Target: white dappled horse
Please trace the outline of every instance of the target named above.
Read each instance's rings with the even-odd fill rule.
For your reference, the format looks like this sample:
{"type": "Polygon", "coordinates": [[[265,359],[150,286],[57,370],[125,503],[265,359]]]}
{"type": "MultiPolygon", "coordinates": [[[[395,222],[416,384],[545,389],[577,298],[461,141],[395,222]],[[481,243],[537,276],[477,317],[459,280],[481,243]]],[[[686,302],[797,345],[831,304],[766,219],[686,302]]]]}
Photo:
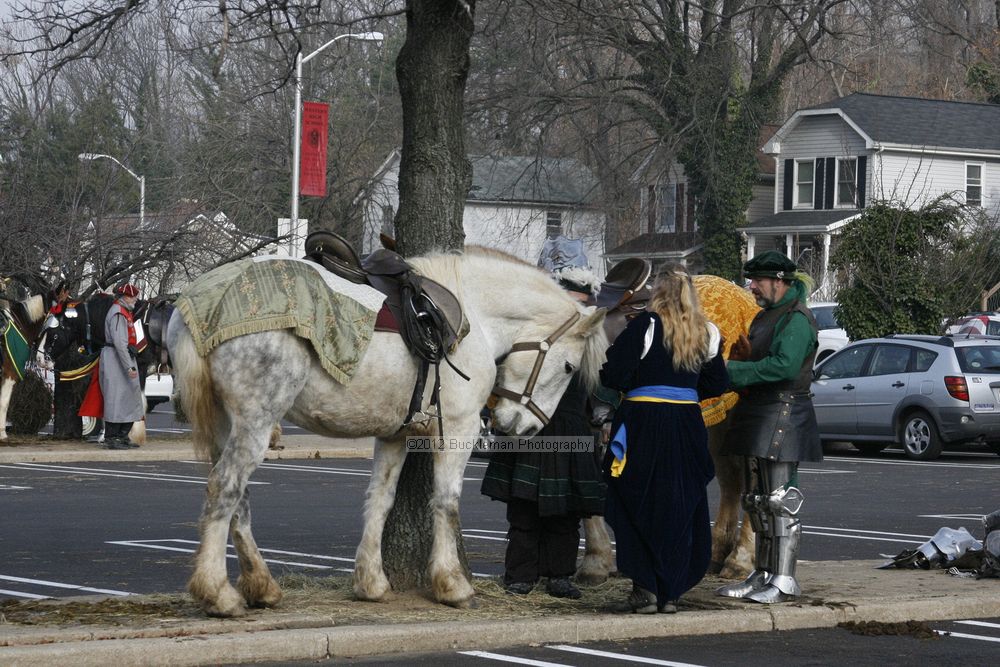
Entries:
{"type": "MultiPolygon", "coordinates": [[[[210,616],[241,615],[247,606],[268,606],[279,602],[281,593],[260,554],[251,533],[247,481],[264,456],[273,425],[283,417],[317,434],[335,437],[376,436],[375,458],[365,504],[363,536],[357,550],[353,589],[360,599],[379,600],[390,591],[381,556],[381,537],[405,456],[405,436],[436,434],[436,423],[413,425],[401,432],[419,366],[397,333],[376,332],[351,382],[341,385],[324,372],[310,343],[286,329],[231,338],[202,359],[179,311],[174,313],[168,328],[167,341],[184,409],[191,422],[196,448],[208,453],[213,464],[199,528],[201,536],[189,589],[210,616]],[[241,573],[235,589],[229,582],[226,567],[226,542],[230,534],[238,554],[241,573]]],[[[448,287],[459,298],[471,329],[449,357],[471,379],[466,381],[442,363],[440,404],[446,434],[467,438],[480,432],[480,411],[495,389],[503,396],[528,393],[530,397],[516,401],[502,396],[494,406],[494,423],[502,432],[531,435],[544,425],[538,415],[550,416],[577,368],[593,383],[604,359],[607,340],[602,327],[604,311],[579,305],[540,269],[497,251],[473,248],[460,255],[443,254],[410,260],[420,273],[448,287]],[[546,354],[522,348],[548,340],[546,354]]],[[[471,449],[435,451],[432,506],[434,532],[429,575],[437,601],[464,607],[475,594],[461,567],[452,526],[457,525],[463,474],[471,449]]],[[[422,408],[427,409],[431,389],[427,387],[422,408]]]]}

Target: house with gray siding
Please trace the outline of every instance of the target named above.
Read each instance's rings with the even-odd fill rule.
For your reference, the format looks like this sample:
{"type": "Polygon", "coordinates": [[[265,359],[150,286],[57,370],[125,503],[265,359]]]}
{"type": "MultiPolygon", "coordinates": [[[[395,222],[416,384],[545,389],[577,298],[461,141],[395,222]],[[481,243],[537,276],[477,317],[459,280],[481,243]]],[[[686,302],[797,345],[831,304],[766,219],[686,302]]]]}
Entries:
{"type": "MultiPolygon", "coordinates": [[[[700,205],[691,190],[686,172],[671,148],[661,145],[651,149],[631,178],[635,188],[639,216],[634,231],[625,241],[606,252],[605,259],[608,267],[628,258],[637,257],[649,260],[656,267],[669,263],[681,264],[693,273],[701,272],[704,263],[702,255],[703,241],[696,214],[700,205]]],[[[752,188],[752,198],[746,211],[746,222],[751,225],[758,219],[772,214],[775,184],[774,160],[758,151],[757,162],[757,179],[752,188]]],[[[761,130],[758,146],[763,145],[777,129],[778,125],[766,125],[761,130]]]]}
{"type": "Polygon", "coordinates": [[[776,179],[772,214],[749,221],[741,230],[747,238],[747,258],[771,249],[781,250],[811,272],[820,288],[820,296],[829,297],[833,286],[828,259],[839,231],[875,200],[916,209],[942,196],[952,196],[957,202],[982,208],[989,216],[1000,215],[1000,105],[888,96],[857,93],[794,113],[761,149],[774,160],[776,179]]]}
{"type": "MultiPolygon", "coordinates": [[[[585,165],[573,158],[550,158],[530,156],[498,156],[469,155],[474,172],[463,210],[463,225],[467,244],[486,246],[506,252],[536,265],[543,252],[551,252],[555,240],[559,239],[557,253],[572,247],[577,254],[572,260],[579,264],[586,262],[600,278],[605,275],[604,250],[605,213],[599,205],[597,179],[585,165]]],[[[379,234],[395,237],[394,218],[399,206],[398,180],[400,154],[398,149],[392,152],[374,176],[362,197],[363,224],[362,253],[369,253],[380,246],[379,234]]]]}

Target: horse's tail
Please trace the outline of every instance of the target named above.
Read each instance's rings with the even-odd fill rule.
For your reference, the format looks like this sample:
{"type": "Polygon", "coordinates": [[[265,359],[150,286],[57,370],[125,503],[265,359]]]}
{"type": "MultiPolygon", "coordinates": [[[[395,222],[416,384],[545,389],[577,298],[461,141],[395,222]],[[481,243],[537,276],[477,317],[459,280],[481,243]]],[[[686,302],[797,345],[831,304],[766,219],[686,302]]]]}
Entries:
{"type": "Polygon", "coordinates": [[[175,334],[172,330],[170,352],[182,410],[191,425],[195,452],[199,457],[214,461],[218,458],[220,444],[215,441],[218,405],[215,398],[208,360],[199,355],[190,332],[185,326],[178,326],[175,334]]]}

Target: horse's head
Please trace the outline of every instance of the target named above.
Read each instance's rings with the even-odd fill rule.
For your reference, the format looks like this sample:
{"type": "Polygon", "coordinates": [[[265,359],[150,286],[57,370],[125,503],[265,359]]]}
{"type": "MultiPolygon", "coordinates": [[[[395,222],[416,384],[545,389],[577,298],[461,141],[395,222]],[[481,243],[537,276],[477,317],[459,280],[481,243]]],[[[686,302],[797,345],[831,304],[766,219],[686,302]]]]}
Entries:
{"type": "Polygon", "coordinates": [[[533,435],[549,421],[574,374],[578,372],[583,383],[592,390],[598,383],[598,373],[604,361],[608,342],[603,327],[606,310],[579,306],[574,312],[560,322],[551,316],[542,318],[532,325],[533,333],[521,332],[529,338],[515,342],[510,351],[497,360],[497,378],[492,397],[493,423],[498,430],[510,434],[533,435]]]}

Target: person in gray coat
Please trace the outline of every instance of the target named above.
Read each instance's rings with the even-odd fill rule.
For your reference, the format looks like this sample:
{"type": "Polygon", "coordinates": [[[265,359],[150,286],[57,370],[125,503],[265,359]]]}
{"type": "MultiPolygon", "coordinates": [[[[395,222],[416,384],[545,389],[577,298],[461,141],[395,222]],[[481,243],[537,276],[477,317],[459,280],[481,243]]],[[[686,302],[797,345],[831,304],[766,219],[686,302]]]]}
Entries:
{"type": "Polygon", "coordinates": [[[133,311],[138,299],[139,290],[134,284],[125,284],[116,289],[117,297],[105,319],[105,346],[101,349],[99,366],[100,382],[104,400],[105,444],[106,449],[122,450],[139,447],[127,439],[133,422],[143,419],[143,403],[136,357],[137,338],[133,320],[133,311]]]}

